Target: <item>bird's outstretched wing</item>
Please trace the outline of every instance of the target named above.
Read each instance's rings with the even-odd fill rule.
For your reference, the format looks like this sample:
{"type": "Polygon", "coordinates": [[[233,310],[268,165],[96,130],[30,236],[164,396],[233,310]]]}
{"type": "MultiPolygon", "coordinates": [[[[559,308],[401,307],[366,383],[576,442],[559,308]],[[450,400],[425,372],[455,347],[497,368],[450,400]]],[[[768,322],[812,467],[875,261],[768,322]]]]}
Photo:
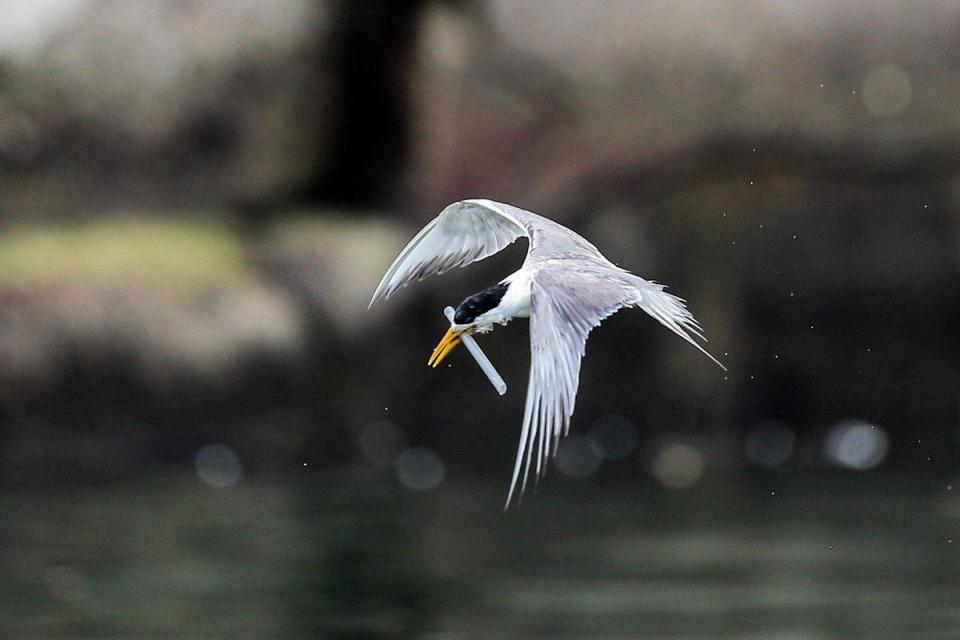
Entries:
{"type": "Polygon", "coordinates": [[[701,351],[722,368],[727,369],[694,340],[693,336],[704,339],[698,323],[686,307],[683,300],[664,291],[664,286],[644,279],[611,265],[602,265],[587,259],[575,261],[543,262],[531,282],[531,304],[530,327],[531,361],[526,403],[517,456],[506,504],[508,508],[523,470],[520,494],[524,491],[534,459],[537,475],[545,473],[548,459],[555,454],[560,437],[567,434],[578,390],[580,363],[590,331],[615,312],[624,307],[638,307],[701,351]]]}
{"type": "Polygon", "coordinates": [[[394,261],[381,280],[370,301],[370,306],[411,282],[483,259],[498,252],[521,237],[530,238],[529,257],[534,258],[541,255],[554,258],[570,255],[602,257],[593,245],[569,229],[537,214],[509,205],[488,200],[476,199],[457,202],[447,207],[415,236],[394,261]]]}
{"type": "Polygon", "coordinates": [[[483,259],[498,252],[521,237],[527,236],[527,230],[512,217],[495,210],[465,201],[448,206],[416,235],[398,256],[382,278],[371,299],[370,306],[411,282],[483,259]]]}
{"type": "Polygon", "coordinates": [[[538,475],[546,470],[547,459],[555,453],[559,438],[567,433],[578,389],[580,365],[588,335],[601,321],[623,307],[638,304],[640,300],[637,289],[628,281],[612,270],[583,263],[576,268],[542,269],[532,277],[530,329],[531,361],[526,403],[517,457],[506,505],[508,507],[517,488],[522,467],[524,476],[519,491],[524,492],[531,467],[535,465],[538,475]]]}

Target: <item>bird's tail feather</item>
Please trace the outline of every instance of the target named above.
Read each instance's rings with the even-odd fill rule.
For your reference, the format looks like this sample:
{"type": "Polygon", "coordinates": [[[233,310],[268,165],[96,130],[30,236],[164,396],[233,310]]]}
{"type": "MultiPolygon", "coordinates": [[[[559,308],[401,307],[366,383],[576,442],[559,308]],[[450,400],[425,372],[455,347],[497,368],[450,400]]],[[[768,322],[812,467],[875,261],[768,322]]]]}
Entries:
{"type": "Polygon", "coordinates": [[[694,346],[725,371],[726,367],[697,342],[694,337],[707,341],[698,322],[687,308],[684,300],[665,291],[665,286],[655,282],[646,280],[638,276],[633,276],[635,285],[640,294],[640,299],[635,304],[666,327],[694,346]]]}

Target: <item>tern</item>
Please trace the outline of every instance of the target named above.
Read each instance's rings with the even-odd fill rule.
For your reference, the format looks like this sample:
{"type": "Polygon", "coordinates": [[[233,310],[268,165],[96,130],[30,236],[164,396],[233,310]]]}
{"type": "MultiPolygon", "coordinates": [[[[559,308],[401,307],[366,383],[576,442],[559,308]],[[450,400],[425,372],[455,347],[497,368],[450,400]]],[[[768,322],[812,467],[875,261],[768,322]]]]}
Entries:
{"type": "Polygon", "coordinates": [[[638,307],[695,347],[725,370],[722,364],[693,339],[705,340],[699,324],[685,305],[685,301],[665,291],[665,286],[635,275],[608,261],[595,246],[573,231],[545,217],[514,206],[485,199],[469,199],[449,205],[408,243],[383,276],[370,301],[370,307],[413,281],[476,262],[498,252],[523,236],[530,242],[522,267],[496,284],[470,296],[456,307],[450,327],[427,361],[436,368],[461,341],[463,335],[485,333],[516,318],[529,317],[531,358],[528,387],[519,444],[506,506],[510,505],[523,469],[520,496],[524,492],[534,459],[537,476],[544,474],[549,458],[555,455],[561,435],[567,435],[578,389],[580,365],[588,335],[602,320],[624,307],[638,307]]]}

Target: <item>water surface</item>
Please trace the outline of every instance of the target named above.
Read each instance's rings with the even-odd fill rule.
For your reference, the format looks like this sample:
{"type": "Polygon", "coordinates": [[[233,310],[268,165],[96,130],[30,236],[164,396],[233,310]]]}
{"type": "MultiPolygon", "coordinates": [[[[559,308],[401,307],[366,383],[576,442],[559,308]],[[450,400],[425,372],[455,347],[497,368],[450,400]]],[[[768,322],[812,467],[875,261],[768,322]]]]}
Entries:
{"type": "Polygon", "coordinates": [[[0,569],[0,636],[11,638],[207,637],[212,638],[509,638],[826,639],[957,638],[960,632],[960,497],[939,480],[891,474],[827,476],[820,474],[705,480],[691,490],[669,491],[642,480],[577,483],[553,476],[517,510],[501,512],[506,482],[460,478],[423,494],[406,491],[389,472],[360,467],[332,472],[309,472],[278,479],[245,478],[236,486],[218,490],[185,473],[105,486],[21,487],[0,491],[2,562],[0,569]]]}

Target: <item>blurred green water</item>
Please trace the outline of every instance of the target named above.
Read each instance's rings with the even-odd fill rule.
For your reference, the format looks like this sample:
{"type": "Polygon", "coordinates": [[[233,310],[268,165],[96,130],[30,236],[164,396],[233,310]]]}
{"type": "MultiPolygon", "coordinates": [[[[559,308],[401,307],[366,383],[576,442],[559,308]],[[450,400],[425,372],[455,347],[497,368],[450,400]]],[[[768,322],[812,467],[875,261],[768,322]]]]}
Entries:
{"type": "Polygon", "coordinates": [[[389,472],[361,467],[269,479],[246,478],[227,490],[206,486],[192,473],[106,486],[19,487],[0,491],[2,563],[0,567],[0,636],[7,638],[377,638],[805,638],[954,638],[960,635],[960,497],[940,479],[887,474],[708,477],[687,491],[667,491],[641,479],[577,483],[553,476],[517,510],[501,512],[505,481],[456,478],[427,493],[407,493],[389,472]]]}

